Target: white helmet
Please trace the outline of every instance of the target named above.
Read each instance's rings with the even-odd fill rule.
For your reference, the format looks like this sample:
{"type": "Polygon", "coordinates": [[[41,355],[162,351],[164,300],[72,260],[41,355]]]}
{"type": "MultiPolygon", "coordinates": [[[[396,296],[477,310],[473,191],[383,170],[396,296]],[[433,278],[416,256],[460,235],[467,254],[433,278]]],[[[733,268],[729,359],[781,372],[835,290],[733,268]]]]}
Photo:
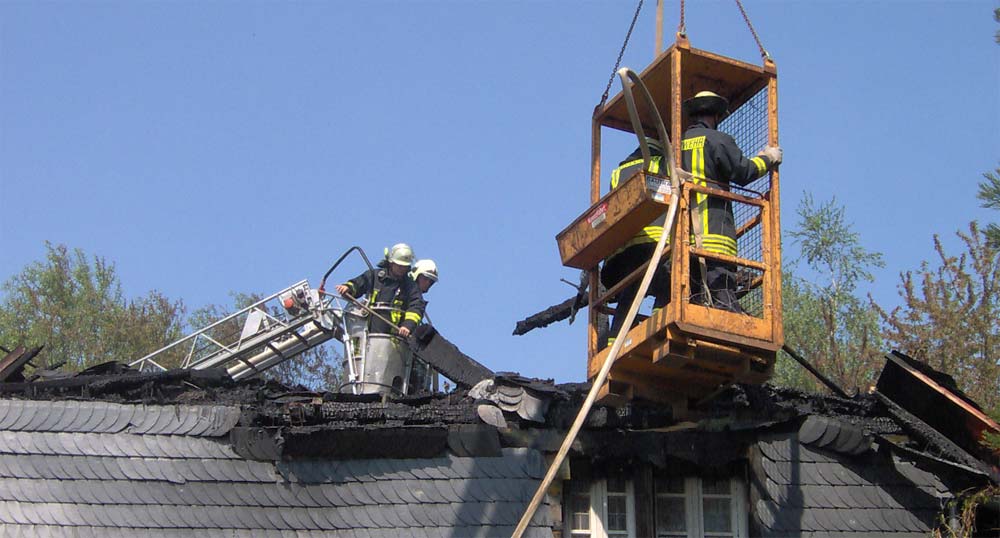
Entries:
{"type": "Polygon", "coordinates": [[[408,267],[412,265],[414,256],[410,246],[404,243],[398,243],[386,251],[386,259],[391,263],[408,267]]]}
{"type": "Polygon", "coordinates": [[[422,275],[434,282],[438,281],[438,270],[434,261],[429,259],[422,259],[415,262],[411,274],[412,278],[416,280],[418,276],[422,275]]]}

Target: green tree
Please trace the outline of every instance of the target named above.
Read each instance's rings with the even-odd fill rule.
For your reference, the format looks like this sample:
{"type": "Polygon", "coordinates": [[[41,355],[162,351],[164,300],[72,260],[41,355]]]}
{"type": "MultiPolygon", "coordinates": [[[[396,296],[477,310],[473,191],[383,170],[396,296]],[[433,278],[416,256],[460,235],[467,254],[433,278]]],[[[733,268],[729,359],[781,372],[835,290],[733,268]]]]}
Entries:
{"type": "Polygon", "coordinates": [[[1000,268],[997,248],[976,222],[971,222],[967,232],[956,232],[967,250],[957,256],[947,255],[938,236],[934,235],[934,245],[938,258],[933,265],[927,262],[922,263],[919,270],[902,272],[899,292],[904,304],[888,312],[878,309],[885,326],[885,338],[896,348],[954,377],[962,390],[986,408],[1000,407],[1000,392],[997,387],[1000,380],[1000,268]]]}
{"type": "Polygon", "coordinates": [[[3,284],[3,297],[0,306],[0,339],[5,347],[45,345],[45,358],[50,363],[66,361],[66,369],[78,370],[94,364],[114,360],[127,363],[180,337],[184,307],[182,301],[172,301],[158,292],[150,291],[147,295],[133,299],[124,296],[114,265],[100,257],[89,258],[79,249],[70,250],[64,245],[53,245],[47,242],[45,260],[33,262],[3,284]]]}
{"type": "MultiPolygon", "coordinates": [[[[309,350],[266,371],[265,377],[289,385],[301,385],[307,389],[321,391],[326,390],[335,391],[342,379],[341,356],[334,350],[335,342],[331,341],[309,350]]],[[[214,304],[207,305],[192,312],[188,322],[192,331],[208,326],[232,313],[243,309],[261,300],[265,296],[254,293],[250,294],[231,292],[232,304],[229,308],[214,304]]],[[[242,330],[242,319],[224,323],[214,327],[208,336],[220,342],[234,342],[242,330]]],[[[279,319],[282,313],[276,309],[269,313],[279,319]]]]}
{"type": "MultiPolygon", "coordinates": [[[[993,171],[983,173],[984,181],[980,182],[977,196],[982,202],[982,207],[996,210],[1000,210],[1000,166],[993,171]]],[[[1000,226],[994,223],[990,223],[985,231],[987,239],[991,247],[996,248],[1000,247],[1000,226]]],[[[1000,32],[998,32],[998,39],[1000,39],[1000,32]]],[[[1000,15],[1000,9],[996,12],[1000,15]]]]}
{"type": "MultiPolygon", "coordinates": [[[[845,210],[834,199],[817,206],[810,194],[806,193],[797,211],[799,218],[797,229],[789,234],[801,249],[801,259],[792,262],[783,271],[783,313],[786,341],[790,347],[797,350],[818,369],[846,391],[864,390],[872,383],[883,360],[877,314],[856,295],[859,281],[873,282],[872,268],[884,266],[881,253],[866,250],[861,244],[859,236],[845,219],[845,210]],[[808,271],[816,275],[815,282],[796,276],[795,268],[803,259],[807,265],[808,271]]],[[[781,352],[776,368],[775,383],[810,390],[823,388],[807,371],[781,352]]]]}

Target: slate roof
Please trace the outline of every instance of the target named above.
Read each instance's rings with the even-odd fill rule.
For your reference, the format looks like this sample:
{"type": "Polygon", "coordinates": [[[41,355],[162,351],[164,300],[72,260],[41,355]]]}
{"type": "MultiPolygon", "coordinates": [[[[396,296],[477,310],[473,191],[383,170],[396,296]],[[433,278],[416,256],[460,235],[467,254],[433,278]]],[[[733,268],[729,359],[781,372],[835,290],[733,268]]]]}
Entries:
{"type": "MultiPolygon", "coordinates": [[[[121,536],[318,537],[347,538],[403,536],[428,537],[509,537],[546,468],[538,450],[505,448],[494,457],[460,457],[448,452],[432,458],[253,461],[242,457],[228,439],[240,418],[239,407],[202,405],[130,405],[105,402],[1,400],[0,405],[0,536],[68,536],[108,538],[121,536]]],[[[551,537],[547,508],[540,509],[526,536],[544,538],[551,537]]]]}
{"type": "Polygon", "coordinates": [[[759,441],[752,453],[751,465],[754,485],[751,495],[753,520],[761,536],[797,536],[810,537],[833,536],[860,536],[925,537],[934,528],[944,500],[951,497],[945,485],[934,475],[919,469],[911,462],[883,451],[854,455],[848,455],[803,444],[796,433],[772,435],[759,441]]]}

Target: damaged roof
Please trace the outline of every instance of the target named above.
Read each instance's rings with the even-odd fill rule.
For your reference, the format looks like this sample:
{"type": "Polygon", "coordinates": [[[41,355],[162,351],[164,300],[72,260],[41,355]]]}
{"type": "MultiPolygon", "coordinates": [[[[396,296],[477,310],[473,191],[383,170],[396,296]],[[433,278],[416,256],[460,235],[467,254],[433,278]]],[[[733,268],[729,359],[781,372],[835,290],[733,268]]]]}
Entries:
{"type": "MultiPolygon", "coordinates": [[[[219,370],[141,373],[106,364],[71,377],[54,376],[0,383],[0,522],[25,535],[129,536],[142,535],[271,536],[509,536],[546,470],[543,455],[557,450],[589,387],[585,384],[560,384],[503,373],[448,394],[427,394],[383,402],[378,396],[299,392],[269,381],[234,382],[219,370]]],[[[781,536],[796,528],[805,535],[848,534],[927,534],[946,500],[964,487],[996,480],[995,470],[883,395],[823,396],[769,386],[732,385],[679,419],[669,407],[637,401],[620,408],[595,407],[570,453],[594,462],[644,462],[660,467],[715,468],[742,461],[749,465],[753,519],[762,536],[781,536]]],[[[526,536],[550,537],[555,523],[550,509],[538,510],[526,536]]]]}

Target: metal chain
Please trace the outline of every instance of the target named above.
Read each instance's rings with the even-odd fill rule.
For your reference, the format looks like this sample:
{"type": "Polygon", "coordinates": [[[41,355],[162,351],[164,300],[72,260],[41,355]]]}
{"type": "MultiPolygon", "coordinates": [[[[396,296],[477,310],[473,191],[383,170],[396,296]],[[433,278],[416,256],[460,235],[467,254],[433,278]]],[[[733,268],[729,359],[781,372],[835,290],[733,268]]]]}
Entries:
{"type": "MultiPolygon", "coordinates": [[[[768,53],[765,49],[746,12],[742,4],[741,0],[735,0],[736,3],[758,47],[763,59],[771,59],[768,53]]],[[[682,1],[683,6],[683,0],[682,1]]]]}
{"type": "Polygon", "coordinates": [[[616,74],[618,70],[628,43],[643,4],[643,0],[639,0],[637,7],[620,51],[605,90],[602,95],[600,103],[597,107],[603,107],[606,102],[616,74]]]}
{"type": "Polygon", "coordinates": [[[685,18],[685,0],[680,0],[680,12],[679,23],[677,32],[681,35],[686,35],[685,18]]]}

